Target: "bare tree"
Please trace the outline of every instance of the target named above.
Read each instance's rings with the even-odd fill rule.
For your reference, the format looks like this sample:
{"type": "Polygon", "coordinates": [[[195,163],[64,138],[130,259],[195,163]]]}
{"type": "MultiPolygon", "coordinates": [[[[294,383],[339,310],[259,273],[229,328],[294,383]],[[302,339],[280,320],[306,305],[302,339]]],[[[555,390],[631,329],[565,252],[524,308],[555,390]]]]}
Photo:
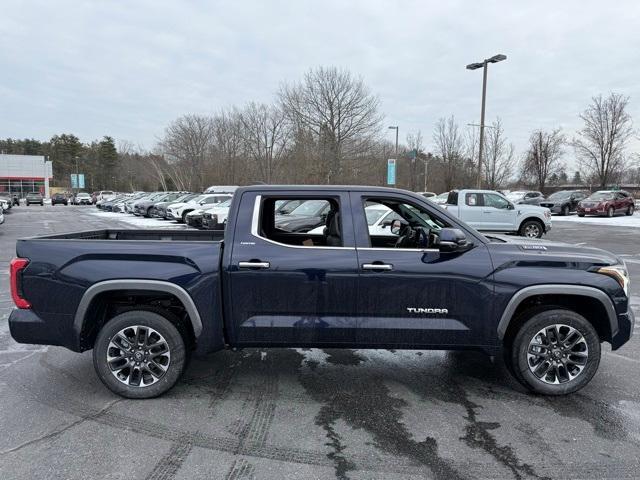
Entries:
{"type": "Polygon", "coordinates": [[[319,140],[319,146],[325,166],[327,183],[332,183],[339,179],[342,172],[342,161],[345,154],[356,154],[366,144],[365,140],[372,140],[379,131],[382,117],[378,112],[379,99],[371,94],[361,78],[354,78],[350,72],[332,67],[321,67],[307,72],[301,82],[292,84],[285,84],[280,88],[279,96],[282,108],[293,125],[311,130],[319,140]]]}
{"type": "Polygon", "coordinates": [[[565,138],[559,127],[551,132],[540,130],[534,131],[529,138],[529,146],[522,164],[522,177],[525,179],[530,179],[536,186],[538,190],[544,191],[547,182],[552,175],[557,175],[562,166],[560,160],[563,154],[563,150],[565,143],[565,138]]]}
{"type": "Polygon", "coordinates": [[[456,184],[460,169],[464,163],[463,158],[464,149],[462,136],[453,115],[447,119],[441,117],[436,124],[433,136],[433,141],[435,145],[435,152],[440,158],[443,168],[443,174],[444,186],[446,190],[451,190],[456,184]]]}
{"type": "Polygon", "coordinates": [[[245,141],[245,146],[247,153],[254,161],[257,167],[261,180],[267,183],[272,183],[278,168],[284,155],[287,144],[287,135],[284,112],[279,107],[262,104],[257,104],[252,102],[241,112],[240,117],[243,127],[242,134],[245,141]]]}
{"type": "Polygon", "coordinates": [[[629,100],[628,96],[614,93],[610,93],[608,97],[603,99],[602,95],[592,98],[592,103],[579,117],[584,121],[584,125],[572,143],[581,166],[604,188],[613,176],[621,174],[626,162],[626,146],[634,131],[631,117],[626,111],[629,100]]]}
{"type": "Polygon", "coordinates": [[[487,189],[495,190],[502,186],[509,180],[513,173],[514,169],[514,148],[513,144],[507,142],[500,118],[498,118],[491,126],[488,130],[487,135],[484,159],[484,175],[487,189]]]}
{"type": "Polygon", "coordinates": [[[243,145],[244,141],[242,130],[243,126],[240,113],[236,108],[226,111],[222,111],[214,117],[213,122],[215,148],[217,168],[216,177],[220,179],[220,183],[229,184],[233,185],[237,183],[241,175],[246,178],[249,172],[243,169],[246,165],[243,163],[245,158],[243,145]]]}
{"type": "Polygon", "coordinates": [[[183,171],[186,179],[186,187],[190,190],[203,189],[202,171],[205,164],[211,157],[213,142],[213,123],[211,118],[207,116],[189,114],[178,118],[166,128],[164,138],[161,143],[163,150],[167,157],[168,163],[173,164],[177,163],[179,168],[183,171]]]}

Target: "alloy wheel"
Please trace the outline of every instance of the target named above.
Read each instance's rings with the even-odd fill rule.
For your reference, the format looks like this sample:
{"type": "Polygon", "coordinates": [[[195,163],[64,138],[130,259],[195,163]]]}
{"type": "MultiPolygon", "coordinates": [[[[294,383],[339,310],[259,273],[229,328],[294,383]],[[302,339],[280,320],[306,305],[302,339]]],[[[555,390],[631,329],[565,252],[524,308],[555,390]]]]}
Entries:
{"type": "Polygon", "coordinates": [[[530,371],[541,381],[548,384],[563,384],[571,381],[581,374],[587,365],[589,351],[586,340],[580,331],[570,326],[563,324],[552,324],[538,331],[533,337],[529,343],[527,351],[527,361],[530,371]]]}
{"type": "Polygon", "coordinates": [[[128,386],[145,387],[156,383],[165,375],[170,364],[171,358],[169,346],[165,338],[157,331],[149,327],[140,325],[134,325],[122,329],[111,338],[107,350],[106,356],[107,363],[113,375],[122,383],[128,386]]]}
{"type": "Polygon", "coordinates": [[[525,237],[532,238],[538,238],[540,234],[540,229],[539,225],[533,223],[526,226],[525,229],[524,234],[525,232],[525,237]]]}

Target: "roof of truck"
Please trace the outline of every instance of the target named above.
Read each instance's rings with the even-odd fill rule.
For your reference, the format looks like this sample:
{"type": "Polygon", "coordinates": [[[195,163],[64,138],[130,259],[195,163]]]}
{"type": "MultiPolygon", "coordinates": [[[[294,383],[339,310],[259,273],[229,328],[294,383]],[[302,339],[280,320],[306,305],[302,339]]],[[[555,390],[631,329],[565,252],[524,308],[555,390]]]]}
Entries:
{"type": "Polygon", "coordinates": [[[283,190],[314,191],[322,190],[341,191],[361,191],[386,193],[396,192],[409,193],[413,195],[419,195],[414,192],[407,190],[397,188],[361,185],[251,185],[238,188],[238,192],[251,191],[263,191],[267,192],[283,190]]]}

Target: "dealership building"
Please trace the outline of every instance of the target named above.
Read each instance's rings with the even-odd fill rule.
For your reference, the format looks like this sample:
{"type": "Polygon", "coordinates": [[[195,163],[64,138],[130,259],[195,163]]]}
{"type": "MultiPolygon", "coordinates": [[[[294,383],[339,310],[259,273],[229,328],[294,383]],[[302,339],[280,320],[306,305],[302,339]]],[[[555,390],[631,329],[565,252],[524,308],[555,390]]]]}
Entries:
{"type": "Polygon", "coordinates": [[[25,197],[27,193],[36,191],[49,198],[49,185],[52,178],[52,165],[51,161],[47,161],[45,156],[31,155],[0,154],[0,191],[7,191],[18,194],[21,198],[25,197]]]}

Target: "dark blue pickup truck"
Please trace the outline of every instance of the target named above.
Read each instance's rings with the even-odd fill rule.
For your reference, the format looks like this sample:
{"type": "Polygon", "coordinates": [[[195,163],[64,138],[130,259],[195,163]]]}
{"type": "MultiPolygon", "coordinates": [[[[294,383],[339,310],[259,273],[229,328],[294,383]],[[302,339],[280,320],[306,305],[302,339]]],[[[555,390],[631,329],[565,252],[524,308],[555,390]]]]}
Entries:
{"type": "Polygon", "coordinates": [[[17,257],[11,264],[11,289],[16,306],[9,319],[11,334],[18,342],[57,345],[79,352],[92,349],[96,371],[106,386],[118,394],[133,398],[149,398],[165,392],[179,379],[190,354],[245,347],[314,347],[436,349],[477,349],[492,355],[502,352],[513,375],[531,391],[553,395],[574,392],[589,382],[599,366],[601,342],[609,342],[615,350],[631,338],[634,322],[629,305],[629,278],[622,260],[605,251],[540,240],[503,236],[484,236],[420,195],[396,189],[340,186],[252,186],[238,189],[233,199],[225,232],[211,231],[101,230],[18,240],[17,257]],[[291,200],[327,202],[318,226],[311,225],[304,231],[286,229],[279,207],[291,200]]]}

